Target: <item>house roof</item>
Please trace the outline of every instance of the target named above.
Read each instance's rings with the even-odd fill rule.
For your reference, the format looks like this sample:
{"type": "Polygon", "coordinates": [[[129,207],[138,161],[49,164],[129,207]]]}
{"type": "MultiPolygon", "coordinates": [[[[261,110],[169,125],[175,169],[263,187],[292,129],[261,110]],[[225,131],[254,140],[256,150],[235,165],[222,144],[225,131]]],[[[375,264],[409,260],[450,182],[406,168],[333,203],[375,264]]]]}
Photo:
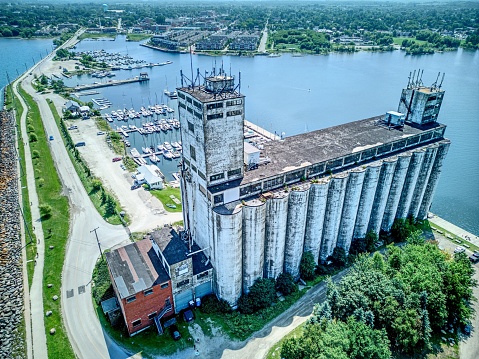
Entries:
{"type": "Polygon", "coordinates": [[[65,107],[68,108],[73,107],[80,108],[80,105],[76,102],[72,100],[70,100],[66,102],[65,107]]]}
{"type": "Polygon", "coordinates": [[[151,183],[162,182],[162,174],[159,168],[155,165],[143,165],[138,168],[138,170],[144,177],[146,182],[149,184],[151,183]]]}
{"type": "Polygon", "coordinates": [[[153,248],[150,240],[145,239],[105,253],[108,266],[111,273],[121,299],[135,294],[152,287],[152,286],[166,282],[170,279],[153,248]]]}

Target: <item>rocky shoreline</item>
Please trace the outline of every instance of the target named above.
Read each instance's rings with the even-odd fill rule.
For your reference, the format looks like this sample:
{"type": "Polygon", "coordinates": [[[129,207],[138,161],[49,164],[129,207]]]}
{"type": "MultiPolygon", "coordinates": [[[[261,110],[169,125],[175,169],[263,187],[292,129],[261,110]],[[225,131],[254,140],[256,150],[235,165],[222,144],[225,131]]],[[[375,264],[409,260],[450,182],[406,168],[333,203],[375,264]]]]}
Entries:
{"type": "Polygon", "coordinates": [[[22,248],[20,234],[20,222],[19,199],[17,176],[17,157],[15,149],[15,137],[13,131],[15,127],[15,121],[13,115],[1,110],[0,115],[0,343],[0,358],[23,358],[26,352],[24,335],[22,331],[23,307],[22,248]]]}

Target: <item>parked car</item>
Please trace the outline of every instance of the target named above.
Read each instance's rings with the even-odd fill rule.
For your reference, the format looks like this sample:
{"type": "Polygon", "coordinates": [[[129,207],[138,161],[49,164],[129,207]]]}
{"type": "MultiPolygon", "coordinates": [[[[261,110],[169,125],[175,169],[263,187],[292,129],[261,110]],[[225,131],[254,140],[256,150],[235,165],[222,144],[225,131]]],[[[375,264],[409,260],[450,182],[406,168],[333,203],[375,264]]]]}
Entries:
{"type": "Polygon", "coordinates": [[[75,144],[75,148],[76,147],[86,146],[86,143],[82,141],[83,142],[79,142],[75,144]]]}
{"type": "Polygon", "coordinates": [[[469,255],[469,260],[474,264],[478,262],[479,262],[479,256],[475,256],[474,254],[470,256],[469,255]]]}
{"type": "Polygon", "coordinates": [[[124,170],[126,170],[126,167],[122,164],[119,166],[124,170]]]}
{"type": "Polygon", "coordinates": [[[134,184],[131,186],[131,190],[133,190],[137,189],[141,187],[139,184],[134,184]]]}
{"type": "Polygon", "coordinates": [[[112,162],[117,162],[122,160],[122,158],[120,157],[114,157],[112,160],[112,162]]]}
{"type": "Polygon", "coordinates": [[[457,246],[454,251],[454,253],[461,253],[465,252],[465,248],[461,246],[457,246]]]}
{"type": "Polygon", "coordinates": [[[97,135],[103,135],[106,134],[102,131],[99,131],[98,130],[97,135]]]}
{"type": "Polygon", "coordinates": [[[181,335],[179,331],[177,326],[175,325],[171,325],[169,328],[170,333],[173,339],[175,340],[179,340],[181,337],[181,335]]]}
{"type": "Polygon", "coordinates": [[[68,127],[68,130],[73,130],[78,128],[79,127],[75,125],[71,125],[73,126],[68,127]]]}
{"type": "Polygon", "coordinates": [[[50,141],[53,141],[54,139],[53,135],[50,135],[49,138],[50,141]]]}

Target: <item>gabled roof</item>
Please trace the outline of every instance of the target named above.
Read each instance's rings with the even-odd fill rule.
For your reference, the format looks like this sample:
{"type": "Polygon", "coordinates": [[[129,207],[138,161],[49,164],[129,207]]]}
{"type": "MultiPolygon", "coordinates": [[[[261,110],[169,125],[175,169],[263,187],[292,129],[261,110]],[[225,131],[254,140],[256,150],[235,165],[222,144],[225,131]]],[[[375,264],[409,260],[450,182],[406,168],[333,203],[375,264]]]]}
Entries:
{"type": "Polygon", "coordinates": [[[138,168],[138,170],[144,177],[146,182],[150,184],[151,183],[162,182],[161,173],[159,168],[155,165],[143,165],[138,168]]]}
{"type": "Polygon", "coordinates": [[[150,240],[145,239],[111,251],[105,254],[108,266],[112,275],[112,277],[118,290],[120,298],[122,299],[140,292],[158,284],[164,283],[170,279],[154,250],[150,240]]]}
{"type": "Polygon", "coordinates": [[[72,100],[68,100],[70,101],[66,102],[65,107],[68,108],[73,107],[80,108],[80,105],[76,102],[72,100]]]}

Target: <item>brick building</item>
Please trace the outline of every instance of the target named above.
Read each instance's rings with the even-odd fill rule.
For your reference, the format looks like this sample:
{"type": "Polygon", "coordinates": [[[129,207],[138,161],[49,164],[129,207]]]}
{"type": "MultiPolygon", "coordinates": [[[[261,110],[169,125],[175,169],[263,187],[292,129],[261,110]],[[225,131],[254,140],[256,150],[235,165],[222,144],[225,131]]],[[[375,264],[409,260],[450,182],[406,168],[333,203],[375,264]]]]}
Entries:
{"type": "Polygon", "coordinates": [[[121,311],[130,336],[139,332],[156,323],[161,334],[160,318],[172,315],[175,311],[173,302],[172,284],[169,276],[152,247],[152,243],[148,238],[117,249],[105,254],[114,290],[120,305],[121,311]]]}

